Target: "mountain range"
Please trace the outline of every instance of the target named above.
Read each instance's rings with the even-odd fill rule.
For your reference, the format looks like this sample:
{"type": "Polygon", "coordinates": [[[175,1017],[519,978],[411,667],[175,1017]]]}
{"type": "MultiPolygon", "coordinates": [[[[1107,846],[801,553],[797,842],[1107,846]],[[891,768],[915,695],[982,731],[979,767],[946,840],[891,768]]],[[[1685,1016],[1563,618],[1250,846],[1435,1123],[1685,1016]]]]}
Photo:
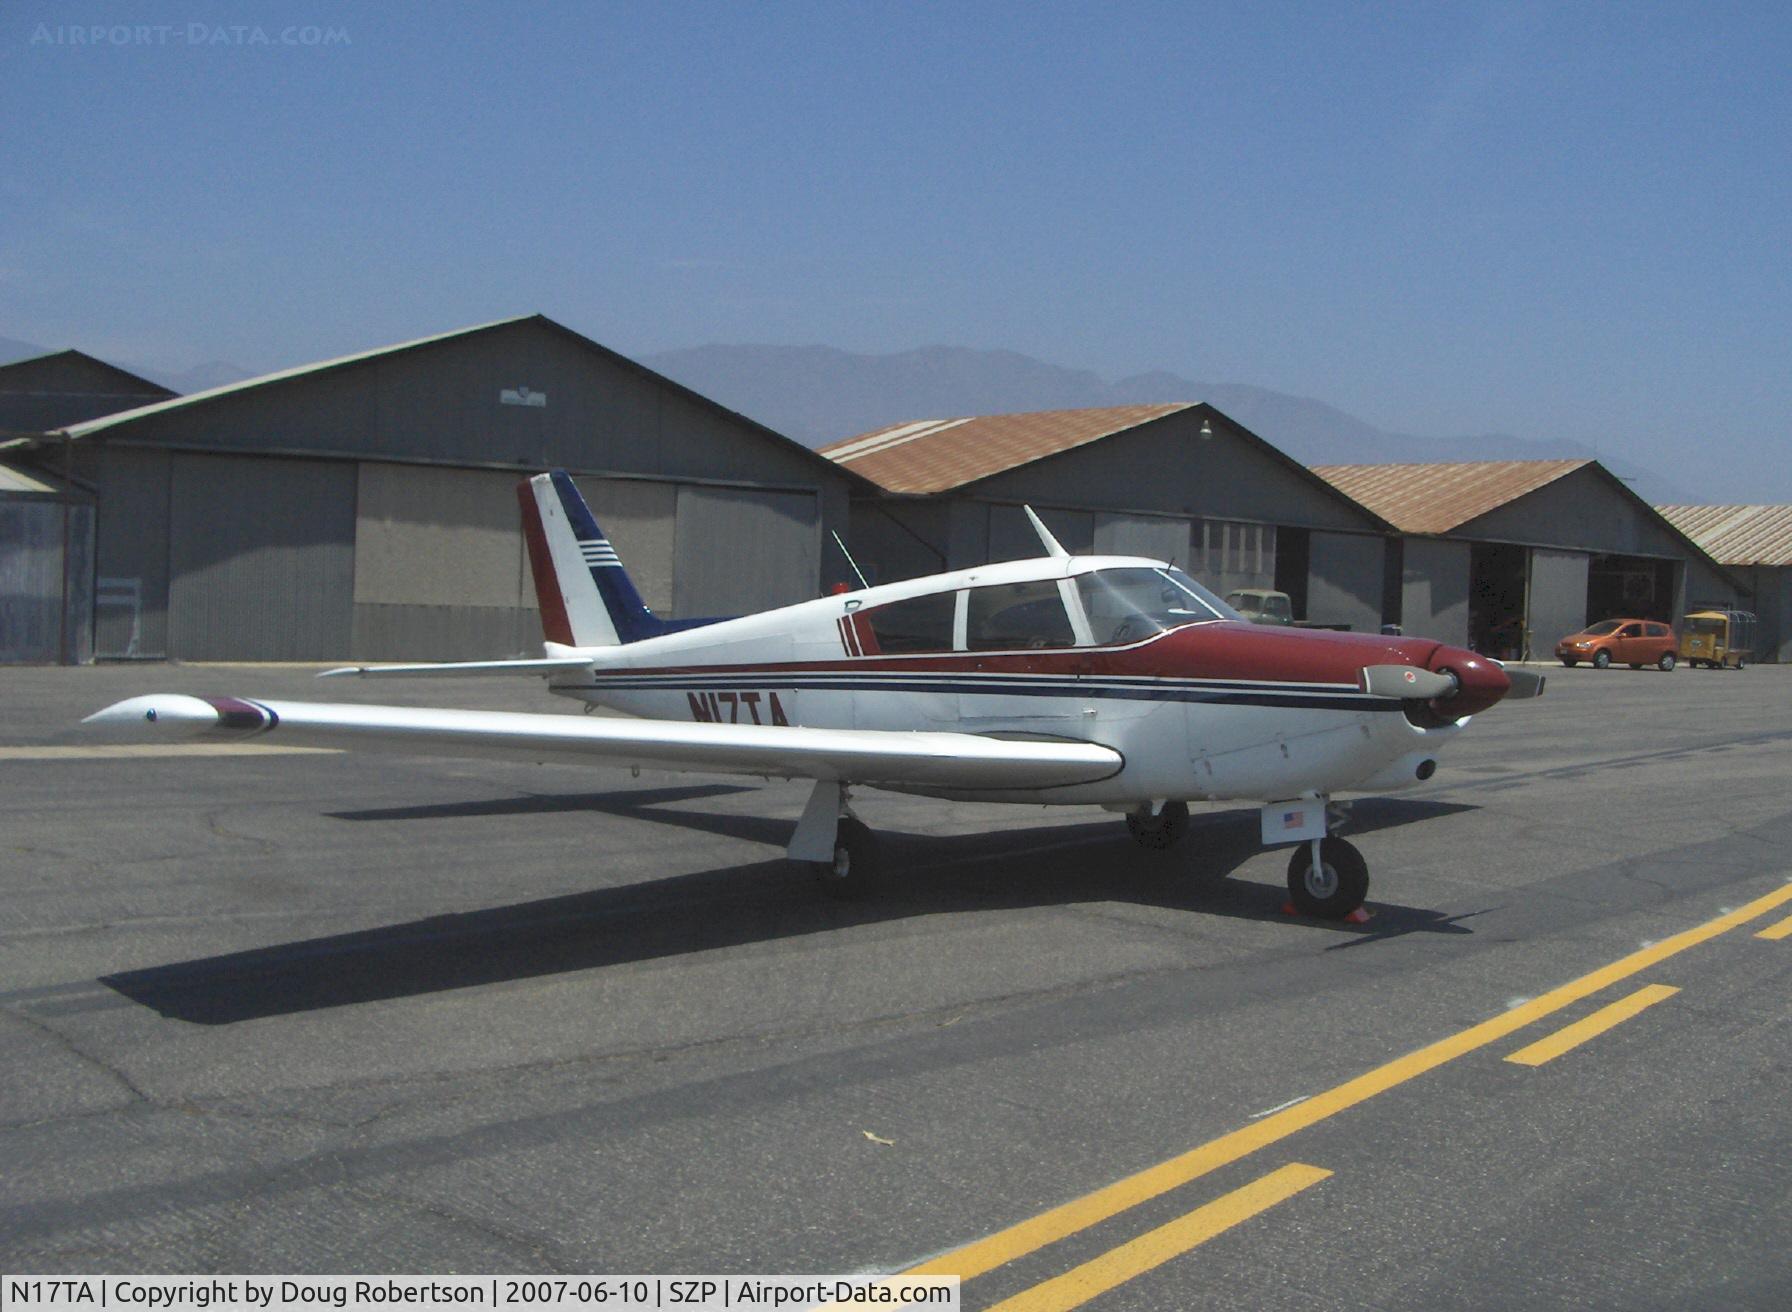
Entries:
{"type": "MultiPolygon", "coordinates": [[[[207,362],[182,371],[161,370],[131,364],[125,361],[107,361],[123,369],[184,395],[252,377],[252,372],[230,363],[221,361],[207,362]]],[[[8,337],[0,336],[0,364],[6,364],[50,353],[51,349],[8,337]]]]}
{"type": "Polygon", "coordinates": [[[1493,433],[1452,437],[1426,436],[1386,431],[1321,401],[1245,384],[1196,382],[1169,372],[1144,373],[1109,382],[1091,371],[1067,368],[1009,351],[937,346],[890,354],[865,355],[819,346],[715,345],[645,354],[640,362],[807,445],[817,446],[899,422],[985,414],[1205,400],[1303,464],[1428,463],[1479,460],[1600,459],[1654,505],[1707,500],[1650,470],[1571,441],[1493,433]]]}
{"type": "MultiPolygon", "coordinates": [[[[1571,441],[1493,433],[1456,437],[1423,436],[1383,430],[1322,401],[1239,383],[1201,383],[1167,372],[1144,373],[1109,382],[1091,371],[1059,366],[1011,351],[935,346],[882,355],[858,354],[825,346],[709,345],[639,356],[641,363],[812,448],[902,421],[986,414],[1205,400],[1305,465],[1483,460],[1598,458],[1653,504],[1693,504],[1711,499],[1677,481],[1571,441]]],[[[249,371],[228,362],[209,362],[177,373],[116,362],[121,367],[185,394],[251,377],[249,371]]],[[[0,364],[44,354],[47,348],[0,336],[0,364]]]]}

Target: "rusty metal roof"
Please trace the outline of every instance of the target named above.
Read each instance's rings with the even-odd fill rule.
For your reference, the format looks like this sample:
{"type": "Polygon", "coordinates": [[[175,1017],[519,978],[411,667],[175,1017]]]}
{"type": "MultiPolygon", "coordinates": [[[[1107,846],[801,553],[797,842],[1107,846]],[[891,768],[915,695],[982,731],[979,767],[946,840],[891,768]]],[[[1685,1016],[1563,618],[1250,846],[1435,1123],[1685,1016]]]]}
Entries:
{"type": "Polygon", "coordinates": [[[1672,505],[1656,507],[1659,512],[1719,563],[1729,565],[1792,566],[1792,505],[1672,505]]]}
{"type": "Polygon", "coordinates": [[[1195,407],[1189,402],[909,421],[820,447],[821,454],[894,493],[927,494],[952,489],[1195,407]]]}
{"type": "Polygon", "coordinates": [[[1404,533],[1444,534],[1595,462],[1566,459],[1558,460],[1316,466],[1313,471],[1354,500],[1404,533]]]}

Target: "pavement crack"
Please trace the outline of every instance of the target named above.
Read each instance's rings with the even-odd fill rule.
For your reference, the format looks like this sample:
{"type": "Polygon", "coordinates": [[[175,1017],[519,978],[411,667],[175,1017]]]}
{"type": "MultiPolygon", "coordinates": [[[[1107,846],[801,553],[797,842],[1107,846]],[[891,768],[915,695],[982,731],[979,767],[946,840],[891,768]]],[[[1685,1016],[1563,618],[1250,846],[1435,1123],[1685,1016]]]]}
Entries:
{"type": "Polygon", "coordinates": [[[82,1063],[91,1067],[117,1083],[130,1097],[143,1105],[153,1107],[160,1104],[119,1068],[87,1052],[73,1040],[48,1024],[14,1008],[4,1008],[5,1014],[17,1020],[28,1028],[46,1038],[82,1063]]]}
{"type": "Polygon", "coordinates": [[[517,1268],[568,1275],[576,1268],[554,1258],[538,1238],[512,1232],[493,1221],[465,1213],[433,1199],[404,1196],[358,1184],[347,1184],[343,1193],[369,1204],[400,1209],[427,1216],[485,1237],[508,1250],[515,1250],[529,1259],[528,1265],[517,1268]]]}

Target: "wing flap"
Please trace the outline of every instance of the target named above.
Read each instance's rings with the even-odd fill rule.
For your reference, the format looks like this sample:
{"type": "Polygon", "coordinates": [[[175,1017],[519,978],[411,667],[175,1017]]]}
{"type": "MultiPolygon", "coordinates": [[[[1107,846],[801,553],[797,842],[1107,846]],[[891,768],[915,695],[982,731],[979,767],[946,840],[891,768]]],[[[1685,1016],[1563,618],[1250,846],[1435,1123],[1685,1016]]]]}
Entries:
{"type": "Polygon", "coordinates": [[[859,784],[970,789],[1037,789],[1101,781],[1119,772],[1125,762],[1119,752],[1096,743],[1019,741],[948,732],[904,732],[614,719],[570,715],[196,697],[179,694],[154,694],[121,701],[88,717],[83,723],[126,739],[212,741],[273,739],[298,745],[430,755],[534,761],[564,759],[679,771],[840,780],[859,784]]]}

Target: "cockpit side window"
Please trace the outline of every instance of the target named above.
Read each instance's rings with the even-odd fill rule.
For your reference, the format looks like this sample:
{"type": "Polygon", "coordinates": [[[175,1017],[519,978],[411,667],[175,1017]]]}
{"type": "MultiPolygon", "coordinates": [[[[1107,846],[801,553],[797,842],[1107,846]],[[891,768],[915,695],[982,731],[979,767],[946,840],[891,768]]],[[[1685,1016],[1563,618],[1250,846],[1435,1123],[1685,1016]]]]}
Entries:
{"type": "Polygon", "coordinates": [[[872,628],[879,654],[895,654],[951,651],[953,647],[956,595],[952,590],[909,598],[868,609],[864,613],[872,628]]]}
{"type": "Polygon", "coordinates": [[[1081,574],[1075,579],[1094,642],[1100,646],[1137,641],[1182,625],[1218,619],[1238,619],[1237,612],[1175,568],[1118,567],[1081,574]]]}
{"type": "Polygon", "coordinates": [[[968,594],[966,642],[970,650],[1036,649],[1074,646],[1074,633],[1057,580],[1047,579],[972,588],[968,594]]]}

